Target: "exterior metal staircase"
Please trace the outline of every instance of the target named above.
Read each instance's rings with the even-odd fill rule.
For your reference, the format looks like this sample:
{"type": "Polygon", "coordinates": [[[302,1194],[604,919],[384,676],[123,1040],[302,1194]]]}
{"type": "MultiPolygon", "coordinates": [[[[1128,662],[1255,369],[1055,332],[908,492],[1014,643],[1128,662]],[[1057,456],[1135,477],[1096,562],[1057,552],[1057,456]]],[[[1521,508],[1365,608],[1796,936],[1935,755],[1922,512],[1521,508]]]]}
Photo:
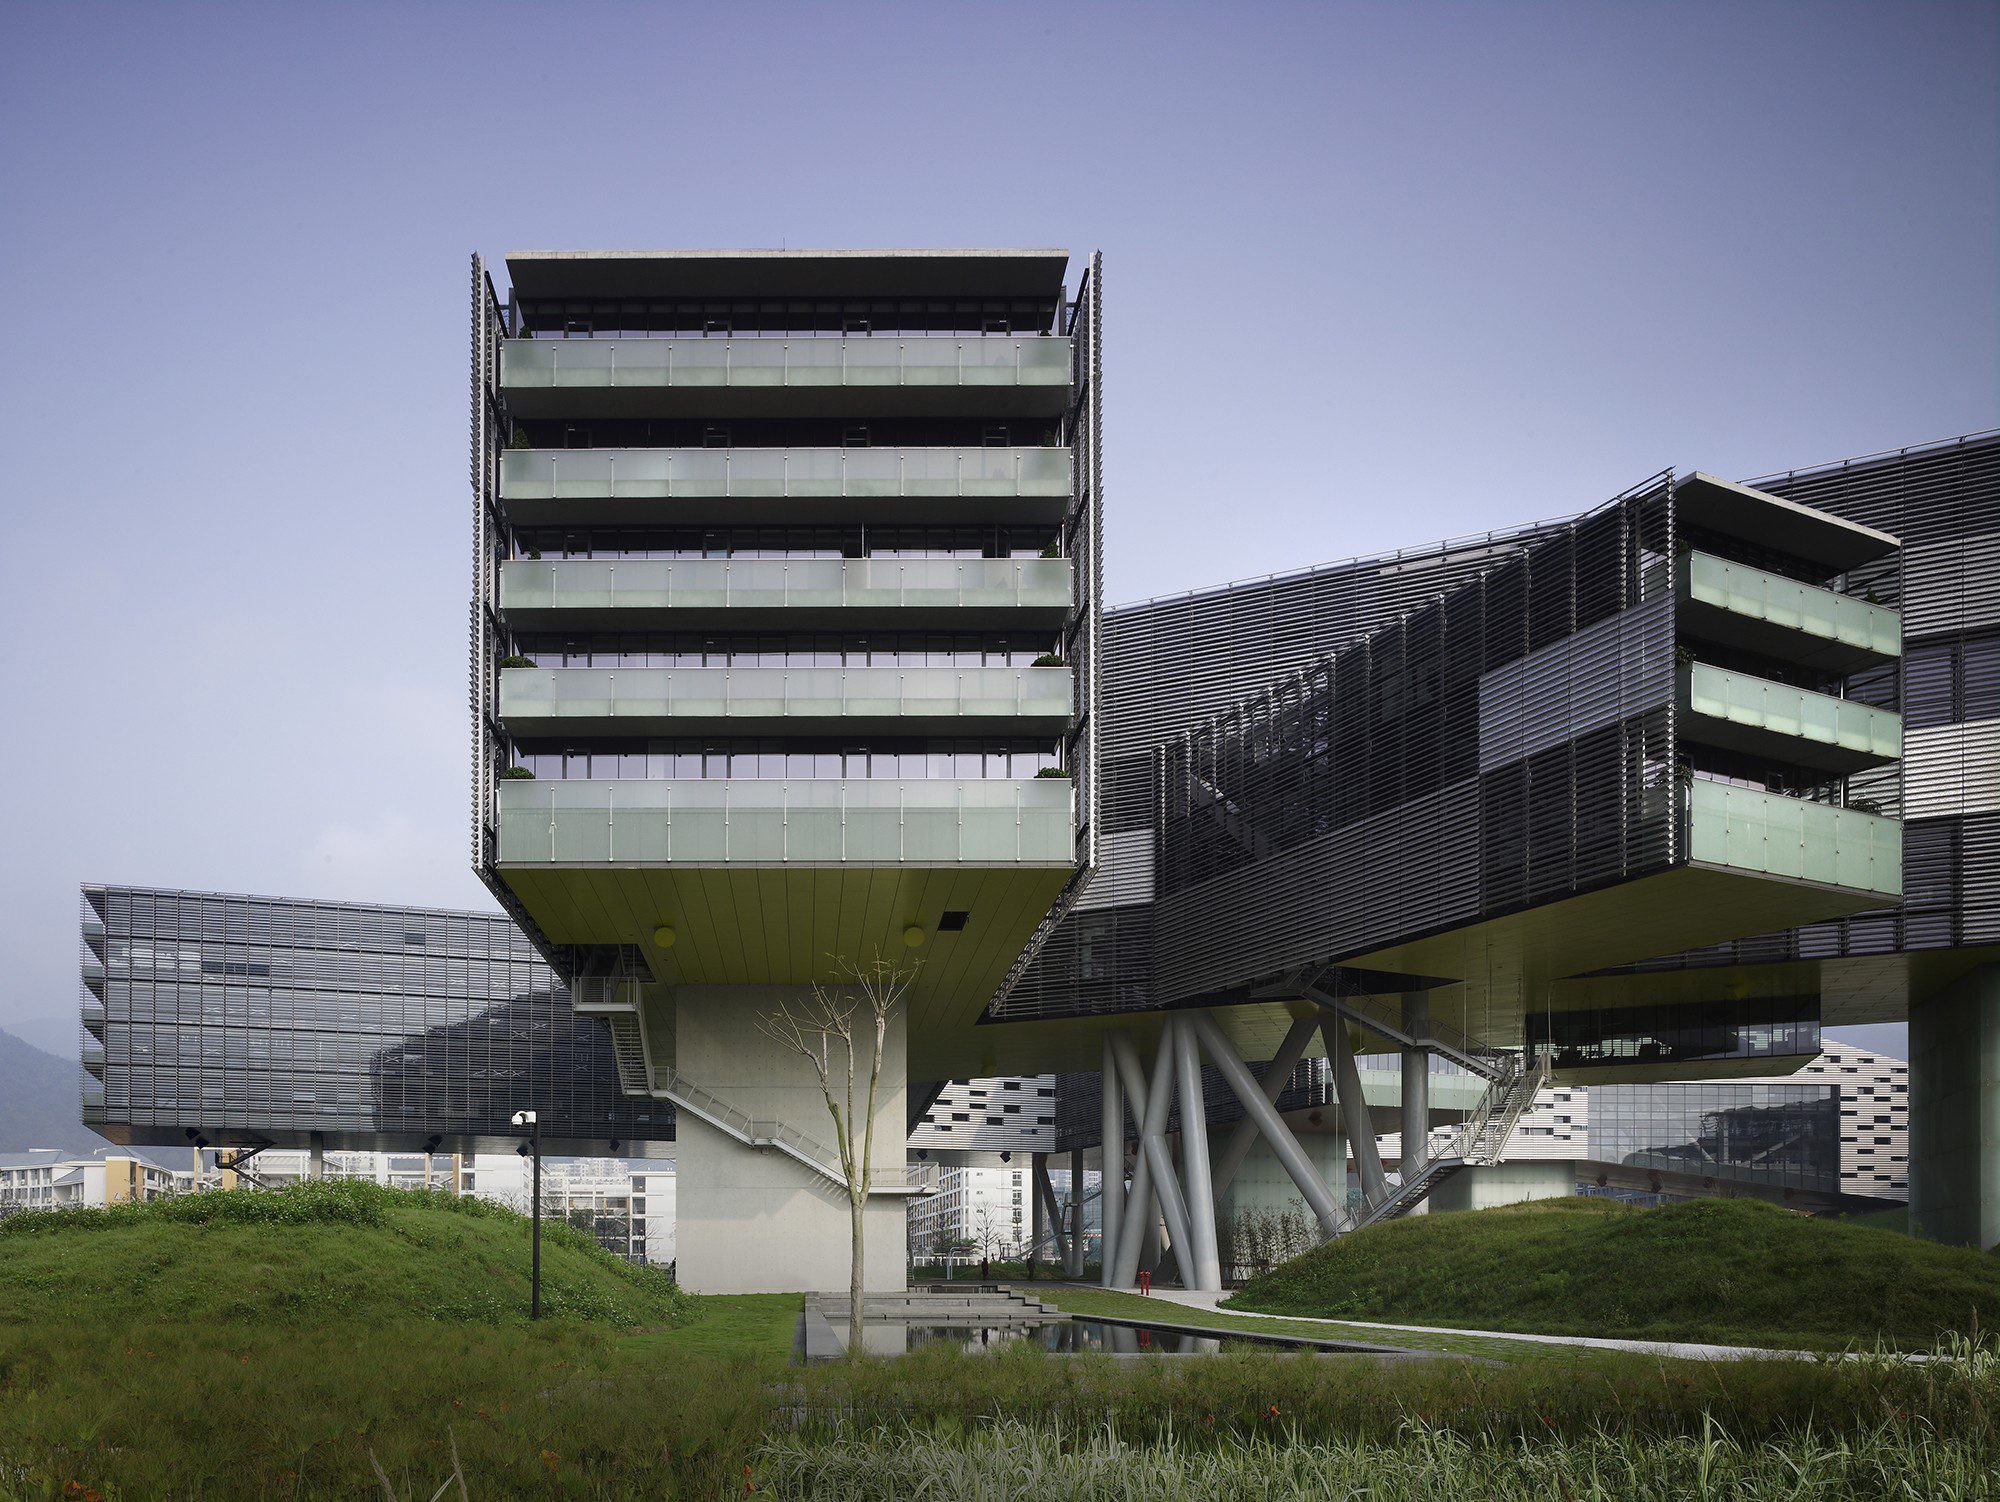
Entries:
{"type": "MultiPolygon", "coordinates": [[[[750,1148],[776,1150],[847,1191],[849,1178],[840,1167],[837,1152],[780,1121],[754,1119],[706,1088],[693,1084],[673,1070],[653,1067],[650,1094],[670,1100],[674,1105],[750,1148]]],[[[906,1168],[900,1175],[877,1174],[869,1188],[870,1195],[916,1195],[936,1192],[933,1186],[921,1181],[918,1170],[906,1168]]]]}
{"type": "MultiPolygon", "coordinates": [[[[780,1152],[846,1192],[849,1183],[836,1151],[781,1121],[756,1119],[653,1059],[642,1021],[640,980],[630,976],[578,977],[572,984],[572,1005],[579,1014],[602,1016],[609,1027],[621,1088],[625,1093],[663,1098],[749,1148],[780,1152]]],[[[900,1175],[877,1174],[868,1191],[872,1195],[913,1195],[935,1193],[935,1185],[921,1181],[918,1170],[906,1168],[900,1175]]]]}
{"type": "Polygon", "coordinates": [[[1550,1077],[1551,1061],[1547,1052],[1538,1052],[1527,1062],[1512,1054],[1492,1056],[1503,1060],[1500,1078],[1494,1080],[1468,1118],[1441,1149],[1404,1171],[1402,1181],[1356,1209],[1343,1233],[1402,1216],[1424,1200],[1440,1184],[1467,1166],[1489,1166],[1499,1161],[1518,1122],[1550,1077]]]}
{"type": "Polygon", "coordinates": [[[1432,1051],[1489,1080],[1500,1083],[1519,1062],[1513,1054],[1483,1046],[1459,1030],[1440,1021],[1425,1020],[1414,1033],[1406,1027],[1400,1006],[1383,998],[1357,992],[1345,993],[1314,980],[1304,985],[1304,992],[1311,1001],[1404,1047],[1415,1047],[1432,1051]]]}

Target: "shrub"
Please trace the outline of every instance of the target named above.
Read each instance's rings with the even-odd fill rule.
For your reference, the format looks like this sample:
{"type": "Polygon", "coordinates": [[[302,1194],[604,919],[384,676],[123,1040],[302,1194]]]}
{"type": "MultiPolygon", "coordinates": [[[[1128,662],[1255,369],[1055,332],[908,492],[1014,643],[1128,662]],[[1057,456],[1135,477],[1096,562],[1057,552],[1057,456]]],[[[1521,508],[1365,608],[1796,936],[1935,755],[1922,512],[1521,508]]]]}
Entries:
{"type": "Polygon", "coordinates": [[[1031,665],[1035,667],[1061,667],[1065,665],[1061,656],[1056,653],[1044,653],[1033,660],[1031,665]]]}
{"type": "Polygon", "coordinates": [[[1039,770],[1036,774],[1037,778],[1044,779],[1050,779],[1055,778],[1068,779],[1071,774],[1062,768],[1047,767],[1039,770]]]}
{"type": "Polygon", "coordinates": [[[532,658],[519,654],[511,654],[502,658],[499,663],[500,668],[524,668],[533,667],[537,665],[532,658]]]}
{"type": "Polygon", "coordinates": [[[516,765],[512,765],[503,769],[500,774],[501,780],[535,780],[535,774],[532,770],[516,765]]]}

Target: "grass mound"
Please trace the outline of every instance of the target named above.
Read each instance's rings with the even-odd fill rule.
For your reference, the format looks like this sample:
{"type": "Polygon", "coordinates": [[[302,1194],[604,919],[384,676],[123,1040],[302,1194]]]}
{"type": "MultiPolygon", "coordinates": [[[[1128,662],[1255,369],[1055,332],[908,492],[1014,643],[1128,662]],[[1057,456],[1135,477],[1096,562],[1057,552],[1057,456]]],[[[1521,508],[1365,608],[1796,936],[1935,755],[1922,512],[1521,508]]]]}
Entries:
{"type": "MultiPolygon", "coordinates": [[[[317,1182],[274,1191],[213,1193],[93,1210],[30,1213],[0,1221],[0,1324],[62,1318],[87,1308],[97,1321],[156,1320],[213,1323],[395,1325],[418,1321],[525,1322],[530,1300],[531,1236],[527,1217],[489,1202],[354,1182],[317,1182]]],[[[606,1253],[581,1231],[545,1221],[542,1232],[542,1297],[545,1317],[636,1327],[672,1323],[687,1302],[663,1271],[629,1264],[606,1253]]]]}
{"type": "Polygon", "coordinates": [[[1940,1246],[1850,1222],[1810,1219],[1750,1200],[1702,1200],[1648,1210],[1582,1197],[1395,1221],[1339,1239],[1258,1277],[1228,1302],[1231,1307],[1267,1313],[1461,1326],[1528,1332],[1816,1348],[1887,1342],[1905,1348],[1927,1348],[1945,1334],[2000,1329],[2000,1260],[1972,1250],[1940,1246]]]}

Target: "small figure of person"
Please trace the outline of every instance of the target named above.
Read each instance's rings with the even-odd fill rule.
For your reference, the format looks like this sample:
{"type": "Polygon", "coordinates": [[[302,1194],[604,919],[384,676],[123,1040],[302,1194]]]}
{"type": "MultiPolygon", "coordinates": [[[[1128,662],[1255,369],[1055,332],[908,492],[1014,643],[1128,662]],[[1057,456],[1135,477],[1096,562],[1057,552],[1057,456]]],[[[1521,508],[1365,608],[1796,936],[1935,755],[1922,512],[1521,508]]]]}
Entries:
{"type": "Polygon", "coordinates": [[[980,1266],[980,1275],[981,1281],[988,1281],[990,1277],[990,1264],[988,1255],[982,1255],[980,1266]]]}

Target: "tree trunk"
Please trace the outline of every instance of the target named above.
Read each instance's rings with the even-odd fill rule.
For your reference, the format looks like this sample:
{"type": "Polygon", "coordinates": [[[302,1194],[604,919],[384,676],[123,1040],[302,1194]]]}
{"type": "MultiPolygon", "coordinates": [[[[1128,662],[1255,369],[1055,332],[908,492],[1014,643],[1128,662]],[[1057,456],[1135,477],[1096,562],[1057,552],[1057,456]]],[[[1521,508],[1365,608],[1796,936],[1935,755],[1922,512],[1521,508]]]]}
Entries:
{"type": "Polygon", "coordinates": [[[850,1312],[849,1317],[848,1354],[851,1359],[860,1357],[863,1349],[864,1247],[864,1221],[865,1199],[850,1193],[851,1227],[850,1312]]]}

